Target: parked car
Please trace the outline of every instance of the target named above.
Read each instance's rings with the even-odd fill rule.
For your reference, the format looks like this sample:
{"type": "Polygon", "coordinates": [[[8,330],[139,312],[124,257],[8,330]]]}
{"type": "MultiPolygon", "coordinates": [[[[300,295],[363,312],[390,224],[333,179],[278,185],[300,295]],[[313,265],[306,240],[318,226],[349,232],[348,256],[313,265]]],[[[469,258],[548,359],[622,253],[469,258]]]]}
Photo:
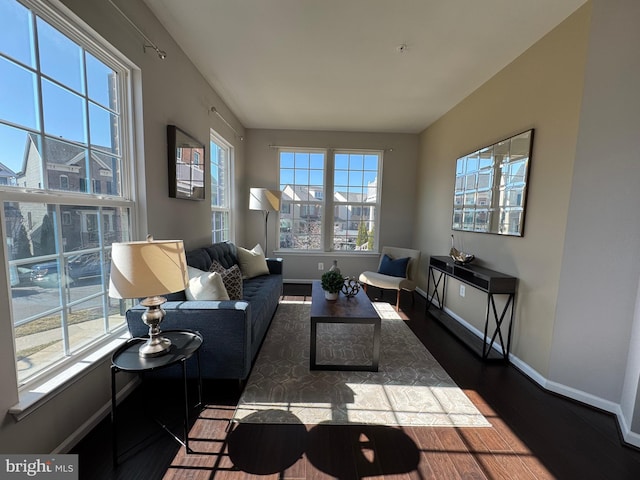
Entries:
{"type": "MultiPolygon", "coordinates": [[[[100,257],[98,252],[80,254],[68,258],[67,265],[67,274],[71,279],[76,280],[83,278],[100,276],[102,272],[100,257]]],[[[59,276],[58,274],[59,260],[51,260],[33,265],[31,269],[31,281],[42,286],[54,286],[58,284],[59,276]]]]}

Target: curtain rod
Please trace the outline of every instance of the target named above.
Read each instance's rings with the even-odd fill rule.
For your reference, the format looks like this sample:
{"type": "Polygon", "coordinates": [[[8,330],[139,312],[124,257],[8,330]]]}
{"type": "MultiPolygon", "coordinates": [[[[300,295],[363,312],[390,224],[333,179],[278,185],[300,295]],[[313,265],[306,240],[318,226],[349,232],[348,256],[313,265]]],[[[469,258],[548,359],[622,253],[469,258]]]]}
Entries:
{"type": "Polygon", "coordinates": [[[223,116],[216,108],[217,107],[214,106],[210,107],[210,111],[217,115],[226,125],[227,127],[231,129],[236,136],[237,137],[242,141],[244,138],[223,116]]]}
{"type": "Polygon", "coordinates": [[[144,34],[144,33],[112,0],[109,0],[109,2],[120,14],[124,18],[128,21],[128,22],[136,31],[148,44],[143,45],[143,48],[146,52],[146,48],[149,47],[153,48],[157,54],[159,58],[164,60],[167,56],[166,52],[162,50],[144,34]]]}
{"type": "Polygon", "coordinates": [[[269,144],[268,147],[275,149],[285,149],[308,150],[339,150],[350,151],[348,150],[357,151],[376,151],[393,152],[394,149],[391,147],[375,148],[366,148],[350,147],[346,148],[332,147],[306,147],[292,146],[288,146],[269,144]]]}

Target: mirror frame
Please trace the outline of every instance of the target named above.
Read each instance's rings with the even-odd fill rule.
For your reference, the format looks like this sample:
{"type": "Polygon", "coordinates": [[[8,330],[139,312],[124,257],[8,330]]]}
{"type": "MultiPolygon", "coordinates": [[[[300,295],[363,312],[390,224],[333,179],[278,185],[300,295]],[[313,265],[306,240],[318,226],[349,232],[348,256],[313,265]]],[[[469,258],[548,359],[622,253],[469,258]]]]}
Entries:
{"type": "Polygon", "coordinates": [[[205,196],[206,160],[205,151],[205,145],[199,142],[194,138],[174,125],[167,125],[167,139],[169,178],[169,197],[192,200],[203,200],[205,196]],[[194,156],[197,160],[194,165],[193,161],[194,156]],[[182,160],[187,159],[188,163],[182,160]]]}
{"type": "Polygon", "coordinates": [[[457,159],[455,176],[452,221],[452,230],[476,232],[520,237],[524,236],[524,228],[530,166],[534,134],[534,129],[530,129],[474,151],[457,159]]]}

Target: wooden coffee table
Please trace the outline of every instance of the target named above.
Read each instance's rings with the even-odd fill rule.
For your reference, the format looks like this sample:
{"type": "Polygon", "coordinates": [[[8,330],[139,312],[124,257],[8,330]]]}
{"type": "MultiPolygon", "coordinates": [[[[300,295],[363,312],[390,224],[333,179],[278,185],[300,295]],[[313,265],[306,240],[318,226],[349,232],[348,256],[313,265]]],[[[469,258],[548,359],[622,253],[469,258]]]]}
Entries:
{"type": "Polygon", "coordinates": [[[356,296],[350,298],[341,293],[336,301],[329,301],[325,299],[320,280],[312,283],[312,300],[310,318],[311,323],[310,346],[310,370],[378,371],[380,354],[381,320],[366,293],[361,288],[356,296]],[[318,364],[316,357],[317,327],[318,323],[332,323],[373,325],[374,329],[373,336],[373,342],[372,363],[367,365],[329,364],[318,364]]]}

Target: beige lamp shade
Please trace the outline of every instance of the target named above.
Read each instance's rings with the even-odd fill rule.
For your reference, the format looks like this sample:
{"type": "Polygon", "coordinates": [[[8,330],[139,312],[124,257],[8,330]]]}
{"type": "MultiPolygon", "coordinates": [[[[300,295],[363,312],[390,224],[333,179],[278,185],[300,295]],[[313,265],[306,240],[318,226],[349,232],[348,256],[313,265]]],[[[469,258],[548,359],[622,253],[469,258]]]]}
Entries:
{"type": "Polygon", "coordinates": [[[188,282],[188,273],[183,241],[179,240],[151,240],[144,241],[112,244],[112,259],[110,277],[109,296],[113,298],[138,298],[163,295],[184,290],[188,282]]]}
{"type": "Polygon", "coordinates": [[[276,211],[280,211],[280,206],[282,192],[278,190],[271,190],[264,188],[250,188],[250,193],[249,210],[276,211]]]}

